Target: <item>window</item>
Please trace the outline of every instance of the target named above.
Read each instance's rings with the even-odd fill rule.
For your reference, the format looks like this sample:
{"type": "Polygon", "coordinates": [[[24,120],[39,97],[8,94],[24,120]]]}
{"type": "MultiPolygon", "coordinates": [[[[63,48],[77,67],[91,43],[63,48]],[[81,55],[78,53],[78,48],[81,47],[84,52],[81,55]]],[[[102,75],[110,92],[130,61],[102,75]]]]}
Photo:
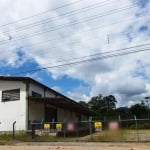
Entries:
{"type": "Polygon", "coordinates": [[[36,92],[32,91],[32,97],[42,97],[42,95],[36,92]]]}
{"type": "Polygon", "coordinates": [[[21,100],[20,99],[20,89],[10,89],[12,90],[8,90],[2,91],[2,102],[13,101],[21,100]]]}

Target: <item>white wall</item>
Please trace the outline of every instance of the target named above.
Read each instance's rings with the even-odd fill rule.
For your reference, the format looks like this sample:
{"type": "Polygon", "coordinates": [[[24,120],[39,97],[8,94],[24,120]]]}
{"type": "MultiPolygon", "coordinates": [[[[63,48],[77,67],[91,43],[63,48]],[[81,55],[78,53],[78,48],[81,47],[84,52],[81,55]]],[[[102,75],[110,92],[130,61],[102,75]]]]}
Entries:
{"type": "Polygon", "coordinates": [[[46,90],[45,93],[45,97],[56,97],[56,94],[55,93],[50,91],[51,90],[46,90]]]}
{"type": "Polygon", "coordinates": [[[45,92],[43,87],[38,85],[39,84],[35,84],[31,83],[29,89],[29,95],[32,96],[32,91],[36,92],[42,95],[43,98],[45,94],[45,97],[56,97],[56,94],[53,92],[49,90],[45,90],[45,92]]]}
{"type": "Polygon", "coordinates": [[[36,92],[42,95],[43,98],[44,96],[44,88],[41,87],[35,84],[33,84],[31,83],[29,87],[29,96],[32,96],[32,91],[36,92]]]}
{"type": "Polygon", "coordinates": [[[16,130],[25,130],[26,128],[26,95],[26,87],[24,83],[19,81],[0,81],[0,123],[1,121],[0,127],[0,131],[12,131],[12,125],[15,120],[16,122],[16,130]],[[4,102],[2,102],[2,90],[18,89],[19,87],[20,89],[20,100],[16,101],[4,102]]]}

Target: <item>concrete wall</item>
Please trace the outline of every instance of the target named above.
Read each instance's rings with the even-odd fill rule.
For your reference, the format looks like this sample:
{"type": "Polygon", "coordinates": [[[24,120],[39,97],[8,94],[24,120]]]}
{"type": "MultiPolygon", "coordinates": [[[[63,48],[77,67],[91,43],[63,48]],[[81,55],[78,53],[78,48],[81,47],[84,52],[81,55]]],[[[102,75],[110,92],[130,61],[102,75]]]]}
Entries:
{"type": "Polygon", "coordinates": [[[12,125],[15,120],[16,122],[16,130],[25,130],[26,128],[26,86],[23,82],[17,81],[0,81],[0,123],[1,121],[0,127],[0,131],[12,131],[12,125]],[[20,89],[20,100],[14,101],[2,102],[2,91],[5,90],[10,90],[12,89],[20,89]]]}
{"type": "Polygon", "coordinates": [[[33,84],[31,83],[29,87],[29,96],[32,96],[32,91],[33,91],[42,95],[43,98],[44,96],[44,88],[41,87],[35,84],[33,84]]]}
{"type": "Polygon", "coordinates": [[[45,97],[56,97],[56,94],[55,93],[48,90],[46,90],[45,93],[45,97]]]}
{"type": "Polygon", "coordinates": [[[45,90],[42,86],[40,86],[37,84],[35,84],[31,83],[29,89],[29,95],[32,96],[32,91],[33,91],[42,95],[42,97],[56,97],[56,94],[53,92],[49,90],[45,90]]]}

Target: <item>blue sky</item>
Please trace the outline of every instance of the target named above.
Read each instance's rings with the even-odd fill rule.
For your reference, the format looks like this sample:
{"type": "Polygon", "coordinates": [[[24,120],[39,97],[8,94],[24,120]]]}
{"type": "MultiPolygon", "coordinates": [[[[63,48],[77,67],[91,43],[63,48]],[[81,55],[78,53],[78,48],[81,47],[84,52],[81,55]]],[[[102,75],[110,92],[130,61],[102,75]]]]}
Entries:
{"type": "MultiPolygon", "coordinates": [[[[60,1],[50,0],[41,1],[33,0],[14,0],[13,2],[10,0],[0,0],[0,7],[1,19],[0,26],[0,75],[29,76],[66,95],[77,101],[81,100],[88,101],[91,97],[99,94],[106,95],[112,94],[115,95],[118,101],[118,105],[129,106],[139,101],[145,96],[150,96],[150,80],[149,76],[150,72],[150,52],[148,51],[117,57],[87,63],[75,65],[71,65],[57,68],[55,66],[82,60],[94,58],[93,54],[108,52],[119,49],[145,44],[149,44],[150,28],[150,0],[97,0],[93,1],[85,0],[58,0],[60,1]],[[29,72],[33,70],[50,67],[50,68],[35,72],[29,72]]],[[[145,45],[140,49],[149,49],[150,45],[145,45]]],[[[138,50],[141,48],[131,49],[134,50],[138,50]]]]}

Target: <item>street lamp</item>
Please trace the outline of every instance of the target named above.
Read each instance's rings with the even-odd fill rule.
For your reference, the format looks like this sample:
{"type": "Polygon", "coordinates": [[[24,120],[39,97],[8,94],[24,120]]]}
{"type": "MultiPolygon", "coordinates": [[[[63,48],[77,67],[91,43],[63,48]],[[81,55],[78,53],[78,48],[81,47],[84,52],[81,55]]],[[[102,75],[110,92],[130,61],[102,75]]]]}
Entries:
{"type": "Polygon", "coordinates": [[[144,102],[147,102],[148,112],[148,119],[150,119],[149,107],[149,103],[150,97],[149,96],[144,98],[147,100],[144,102]]]}

